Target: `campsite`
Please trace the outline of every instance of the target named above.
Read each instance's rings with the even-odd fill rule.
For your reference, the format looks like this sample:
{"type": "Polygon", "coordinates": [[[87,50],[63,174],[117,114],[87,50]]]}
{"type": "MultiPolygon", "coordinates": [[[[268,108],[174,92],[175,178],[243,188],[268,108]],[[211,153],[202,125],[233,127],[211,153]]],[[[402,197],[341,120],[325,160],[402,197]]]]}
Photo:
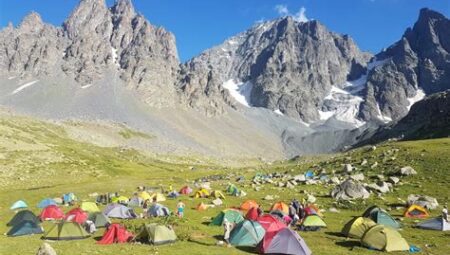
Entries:
{"type": "MultiPolygon", "coordinates": [[[[442,139],[408,142],[387,142],[376,147],[368,146],[345,153],[310,157],[272,163],[242,162],[240,166],[226,166],[215,161],[196,158],[154,157],[131,150],[104,148],[74,141],[54,126],[22,118],[23,126],[8,126],[48,146],[47,153],[60,156],[46,159],[46,164],[39,164],[37,151],[2,151],[8,158],[1,161],[16,171],[20,177],[3,177],[0,195],[0,231],[5,234],[12,229],[7,224],[16,214],[23,214],[26,224],[17,227],[29,231],[34,231],[32,235],[12,237],[4,235],[0,236],[0,254],[33,254],[46,241],[60,254],[186,254],[187,249],[192,254],[250,254],[258,252],[254,246],[263,232],[258,224],[251,221],[242,221],[247,214],[238,212],[241,207],[248,212],[258,203],[264,211],[267,219],[277,218],[276,214],[282,214],[293,198],[311,200],[315,206],[310,209],[314,216],[308,222],[317,223],[321,218],[326,225],[317,231],[302,231],[294,226],[279,235],[295,238],[298,234],[312,254],[384,254],[385,252],[368,249],[360,243],[364,232],[378,222],[388,224],[394,222],[400,225],[395,230],[407,244],[417,247],[425,254],[445,254],[449,247],[449,232],[438,230],[442,224],[435,218],[440,216],[442,206],[449,201],[448,170],[450,163],[450,139],[442,139]],[[98,244],[105,232],[97,211],[105,212],[108,204],[96,203],[99,194],[118,193],[110,209],[118,211],[122,215],[120,200],[131,200],[129,205],[139,217],[143,208],[134,206],[132,197],[135,192],[142,197],[155,196],[159,204],[168,209],[170,216],[129,219],[110,218],[116,231],[141,236],[140,241],[106,245],[98,244]],[[329,195],[337,185],[330,182],[333,177],[345,179],[347,175],[364,174],[367,182],[385,175],[387,179],[406,165],[411,166],[418,174],[409,176],[397,175],[401,183],[386,193],[371,191],[368,199],[337,200],[329,195]],[[82,221],[86,215],[100,226],[91,237],[74,223],[34,222],[31,214],[19,212],[29,210],[37,216],[45,211],[45,218],[62,218],[71,216],[82,221]],[[177,241],[154,245],[144,241],[149,235],[141,232],[143,223],[172,227],[177,241]],[[231,240],[232,244],[242,242],[248,246],[228,247],[216,244],[224,237],[219,215],[225,210],[227,219],[239,223],[235,240],[231,240]],[[426,209],[427,216],[418,211],[423,206],[415,206],[410,209],[406,206],[409,194],[419,194],[434,197],[440,204],[432,210],[426,209]],[[53,240],[59,227],[55,224],[63,224],[76,238],[69,237],[65,240],[53,240]],[[344,228],[353,218],[366,215],[368,219],[354,226],[350,223],[346,232],[354,233],[348,238],[342,234],[344,228]],[[186,204],[184,218],[180,219],[174,214],[179,199],[186,204]],[[286,185],[289,180],[304,178],[305,174],[317,176],[292,186],[286,185]],[[72,206],[60,205],[63,199],[77,199],[72,206]],[[345,172],[347,163],[359,169],[349,174],[345,172]],[[169,197],[170,187],[180,195],[174,198],[169,197]],[[318,175],[326,172],[329,179],[321,181],[318,175]],[[137,187],[148,187],[148,192],[139,192],[137,187]],[[217,202],[217,197],[221,197],[222,205],[214,205],[213,201],[217,202]],[[245,228],[252,229],[249,233],[238,231],[245,228]],[[370,161],[366,166],[360,166],[364,160],[370,161]],[[370,167],[376,160],[379,165],[375,168],[370,167]],[[417,224],[422,222],[424,228],[415,228],[417,224]],[[274,214],[269,214],[272,207],[274,214]],[[413,216],[405,217],[409,213],[413,216]]],[[[273,233],[273,240],[279,240],[278,231],[273,233]]],[[[282,229],[271,223],[269,228],[282,229]]],[[[282,245],[277,247],[274,241],[273,249],[279,249],[282,245]]],[[[156,208],[154,212],[157,216],[160,210],[156,208]]],[[[397,254],[409,254],[405,250],[397,254]]],[[[11,231],[19,234],[20,230],[11,231]]]]}

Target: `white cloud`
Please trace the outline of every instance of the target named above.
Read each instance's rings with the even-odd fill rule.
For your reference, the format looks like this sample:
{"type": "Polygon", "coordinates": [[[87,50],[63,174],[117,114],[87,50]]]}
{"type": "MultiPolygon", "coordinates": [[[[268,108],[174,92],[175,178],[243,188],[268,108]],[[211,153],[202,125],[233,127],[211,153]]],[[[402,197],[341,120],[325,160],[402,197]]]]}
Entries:
{"type": "Polygon", "coordinates": [[[295,21],[300,22],[306,22],[308,21],[308,17],[307,19],[305,12],[306,14],[306,9],[305,7],[301,7],[299,11],[293,16],[295,21]]]}
{"type": "Polygon", "coordinates": [[[298,22],[307,22],[308,20],[308,18],[306,16],[306,9],[305,7],[301,7],[299,11],[297,13],[293,14],[292,15],[286,5],[277,5],[276,4],[275,9],[280,16],[291,16],[298,22]]]}
{"type": "Polygon", "coordinates": [[[289,11],[286,5],[277,5],[276,4],[275,9],[281,17],[282,16],[286,16],[290,15],[289,12],[289,11]]]}

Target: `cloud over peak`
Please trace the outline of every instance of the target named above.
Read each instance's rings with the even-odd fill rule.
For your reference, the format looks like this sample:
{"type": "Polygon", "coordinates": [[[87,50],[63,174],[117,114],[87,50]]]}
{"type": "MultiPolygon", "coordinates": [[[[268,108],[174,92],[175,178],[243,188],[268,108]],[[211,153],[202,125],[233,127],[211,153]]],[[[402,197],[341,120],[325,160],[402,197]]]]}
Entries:
{"type": "Polygon", "coordinates": [[[308,20],[308,18],[306,16],[306,9],[305,7],[301,7],[299,11],[293,14],[290,12],[287,6],[288,5],[276,5],[274,9],[279,15],[283,17],[286,16],[292,16],[294,20],[295,20],[298,22],[307,22],[308,20]]]}

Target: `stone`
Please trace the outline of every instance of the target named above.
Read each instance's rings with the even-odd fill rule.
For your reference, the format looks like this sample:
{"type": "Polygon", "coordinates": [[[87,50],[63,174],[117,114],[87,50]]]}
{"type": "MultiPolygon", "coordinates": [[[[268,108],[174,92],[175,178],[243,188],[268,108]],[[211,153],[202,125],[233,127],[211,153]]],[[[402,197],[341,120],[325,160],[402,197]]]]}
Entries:
{"type": "Polygon", "coordinates": [[[361,161],[361,166],[364,166],[368,164],[368,161],[365,159],[363,159],[362,163],[361,161]]]}
{"type": "Polygon", "coordinates": [[[399,175],[407,176],[416,175],[417,173],[412,167],[408,166],[401,168],[399,173],[401,174],[399,175]]]}
{"type": "Polygon", "coordinates": [[[349,177],[356,181],[363,181],[365,178],[363,173],[358,173],[360,174],[355,174],[349,177]]]}
{"type": "Polygon", "coordinates": [[[329,183],[334,184],[339,184],[340,182],[339,178],[335,176],[333,177],[329,180],[329,183]]]}
{"type": "Polygon", "coordinates": [[[301,175],[297,175],[293,177],[295,181],[301,182],[305,182],[306,180],[306,178],[304,174],[299,174],[301,175]]]}
{"type": "Polygon", "coordinates": [[[389,182],[393,184],[395,184],[399,183],[400,179],[399,178],[394,176],[390,176],[388,179],[389,182]]]}
{"type": "Polygon", "coordinates": [[[333,190],[331,191],[331,195],[334,199],[339,200],[350,200],[360,198],[365,199],[369,198],[370,194],[361,183],[353,180],[350,178],[340,184],[335,186],[333,190]]]}
{"type": "Polygon", "coordinates": [[[369,167],[372,169],[373,169],[377,167],[378,166],[378,162],[376,162],[369,167]]]}
{"type": "Polygon", "coordinates": [[[352,165],[350,164],[345,164],[344,167],[344,172],[349,173],[351,173],[353,169],[352,165]]]}
{"type": "Polygon", "coordinates": [[[436,209],[439,205],[439,204],[436,198],[430,196],[424,195],[422,195],[410,194],[407,199],[408,205],[412,205],[414,204],[419,205],[425,208],[430,209],[436,209]]]}
{"type": "Polygon", "coordinates": [[[37,255],[57,255],[56,251],[47,243],[45,241],[39,248],[36,254],[37,255]]]}
{"type": "Polygon", "coordinates": [[[274,200],[274,197],[271,195],[266,195],[264,198],[264,200],[270,201],[274,200]]]}
{"type": "Polygon", "coordinates": [[[310,194],[308,194],[307,197],[307,199],[306,199],[308,203],[312,204],[316,202],[317,198],[316,200],[316,197],[310,194]]]}

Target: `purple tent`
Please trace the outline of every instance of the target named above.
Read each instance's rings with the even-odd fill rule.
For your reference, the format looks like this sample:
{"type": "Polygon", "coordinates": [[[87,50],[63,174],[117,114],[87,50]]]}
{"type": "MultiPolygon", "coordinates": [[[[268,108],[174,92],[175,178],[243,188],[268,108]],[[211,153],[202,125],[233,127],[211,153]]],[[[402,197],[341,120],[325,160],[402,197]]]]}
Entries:
{"type": "Polygon", "coordinates": [[[301,255],[310,255],[311,251],[310,250],[303,239],[298,235],[298,233],[288,228],[284,228],[277,233],[272,240],[267,248],[264,253],[267,254],[280,254],[301,255]]]}

